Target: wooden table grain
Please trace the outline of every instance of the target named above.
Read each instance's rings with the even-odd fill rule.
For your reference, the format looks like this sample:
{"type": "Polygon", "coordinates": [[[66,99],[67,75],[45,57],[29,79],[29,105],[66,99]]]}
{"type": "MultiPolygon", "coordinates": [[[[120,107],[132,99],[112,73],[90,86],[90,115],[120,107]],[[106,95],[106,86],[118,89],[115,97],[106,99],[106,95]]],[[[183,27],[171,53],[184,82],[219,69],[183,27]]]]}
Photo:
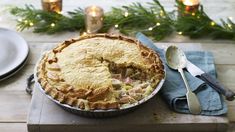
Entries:
{"type": "MultiPolygon", "coordinates": [[[[33,71],[34,66],[42,51],[49,45],[54,45],[66,39],[76,37],[78,36],[78,32],[66,32],[58,34],[53,35],[39,34],[34,34],[30,29],[19,33],[28,43],[30,47],[30,54],[29,59],[26,66],[15,75],[8,79],[0,82],[0,131],[3,132],[27,132],[26,120],[31,98],[30,96],[25,93],[26,79],[33,71]]],[[[178,35],[175,33],[161,41],[160,40],[161,45],[176,44],[183,48],[188,49],[196,43],[201,46],[202,50],[211,51],[215,57],[216,69],[218,74],[218,78],[225,86],[230,88],[235,91],[235,45],[235,41],[221,40],[212,40],[208,38],[198,39],[193,40],[183,36],[178,35]]],[[[204,6],[205,10],[214,21],[219,21],[220,18],[233,17],[235,22],[235,0],[201,0],[201,2],[204,6]]],[[[6,0],[0,0],[0,27],[16,30],[16,26],[15,17],[11,16],[6,9],[12,6],[17,6],[22,7],[26,4],[31,4],[38,8],[41,8],[41,0],[16,0],[12,1],[6,0]]],[[[79,7],[85,7],[89,5],[98,5],[104,8],[106,11],[110,9],[111,6],[118,6],[125,5],[132,2],[142,2],[140,3],[150,2],[151,0],[131,0],[64,0],[63,5],[63,11],[73,10],[79,7]]],[[[227,102],[229,110],[227,115],[229,119],[230,123],[230,132],[235,132],[235,102],[227,102]]],[[[174,5],[176,1],[172,0],[159,0],[168,11],[175,9],[174,5]]]]}

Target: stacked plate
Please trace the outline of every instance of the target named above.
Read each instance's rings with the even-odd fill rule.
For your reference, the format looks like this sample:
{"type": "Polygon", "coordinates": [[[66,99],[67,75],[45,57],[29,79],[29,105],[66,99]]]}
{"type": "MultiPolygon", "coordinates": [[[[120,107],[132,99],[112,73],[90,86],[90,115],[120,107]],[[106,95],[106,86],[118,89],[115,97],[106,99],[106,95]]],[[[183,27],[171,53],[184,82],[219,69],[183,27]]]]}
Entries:
{"type": "Polygon", "coordinates": [[[0,28],[0,81],[4,80],[4,79],[8,78],[13,75],[22,68],[25,64],[27,60],[29,53],[29,48],[26,42],[20,35],[15,32],[8,29],[0,28]]]}

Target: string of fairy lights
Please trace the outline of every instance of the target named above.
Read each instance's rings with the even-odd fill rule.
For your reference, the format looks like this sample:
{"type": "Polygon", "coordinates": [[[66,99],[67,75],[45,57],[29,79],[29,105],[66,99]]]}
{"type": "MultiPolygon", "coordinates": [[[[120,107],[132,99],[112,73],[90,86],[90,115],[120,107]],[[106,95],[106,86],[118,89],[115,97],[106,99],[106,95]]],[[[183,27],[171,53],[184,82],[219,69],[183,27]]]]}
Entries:
{"type": "MultiPolygon", "coordinates": [[[[150,27],[146,29],[140,30],[138,31],[151,31],[155,28],[156,28],[162,24],[159,22],[155,22],[157,23],[153,26],[150,26],[150,27]]],[[[126,10],[123,14],[124,17],[127,18],[129,18],[127,17],[131,14],[127,11],[126,10]]],[[[119,24],[117,23],[113,26],[111,27],[114,27],[117,31],[119,28],[119,24]]],[[[160,11],[160,16],[163,17],[164,15],[164,13],[161,9],[160,11]]],[[[85,31],[81,34],[84,35],[85,35],[89,33],[85,31]]],[[[55,25],[51,26],[51,27],[55,27],[53,26],[55,25]]],[[[157,14],[156,11],[155,14],[157,14]]]]}
{"type": "MultiPolygon", "coordinates": [[[[23,19],[22,18],[18,18],[17,21],[19,22],[25,22],[23,23],[30,26],[31,27],[35,26],[34,25],[34,23],[29,20],[25,20],[23,21],[23,19]]],[[[148,30],[151,31],[155,28],[161,25],[161,24],[162,23],[158,22],[153,26],[151,26],[147,29],[145,29],[145,31],[148,30]]],[[[55,23],[52,23],[50,24],[51,28],[55,27],[55,23]]],[[[126,17],[128,17],[129,13],[127,12],[125,12],[124,15],[126,17]]],[[[116,24],[114,26],[117,30],[119,26],[120,25],[116,24]]],[[[216,24],[213,22],[212,22],[211,26],[212,24],[212,26],[216,24]]],[[[62,12],[61,12],[57,14],[62,14],[62,12]]],[[[20,27],[17,27],[17,29],[20,29],[20,27]]],[[[160,16],[165,16],[161,13],[162,15],[160,16]]],[[[85,32],[84,32],[85,34],[87,33],[85,32]]],[[[178,33],[181,34],[183,33],[178,33]]],[[[143,29],[142,31],[144,31],[143,29]]]]}
{"type": "MultiPolygon", "coordinates": [[[[158,22],[153,26],[151,26],[147,29],[146,30],[152,31],[153,29],[161,25],[161,24],[162,23],[158,22]]],[[[34,27],[34,23],[29,20],[24,20],[24,23],[32,27],[33,25],[34,27]]],[[[217,24],[213,21],[211,21],[210,25],[213,26],[214,26],[217,24]]],[[[23,20],[22,18],[18,18],[17,20],[18,22],[22,22],[23,20]]],[[[52,28],[55,27],[55,23],[51,23],[50,25],[52,28]]],[[[124,15],[126,17],[128,17],[129,13],[127,12],[125,12],[124,15]]],[[[114,26],[117,30],[119,26],[120,25],[116,24],[114,26]]],[[[228,19],[231,19],[229,20],[233,21],[233,17],[229,16],[228,19]]],[[[232,25],[230,24],[228,24],[226,25],[230,28],[232,28],[232,25]]],[[[164,16],[163,11],[160,12],[161,16],[164,16]]],[[[178,32],[179,35],[181,35],[184,33],[182,32],[178,32]]],[[[195,13],[194,12],[190,15],[195,16],[195,13]]],[[[59,14],[64,14],[61,12],[56,12],[59,14]]],[[[197,16],[198,19],[200,19],[200,16],[197,16]]]]}
{"type": "MultiPolygon", "coordinates": [[[[160,21],[159,23],[158,21],[154,26],[150,26],[150,27],[144,30],[140,30],[143,31],[147,31],[147,30],[151,31],[155,28],[161,25],[160,21]]],[[[124,16],[127,18],[129,14],[127,11],[124,13],[124,16]]],[[[120,25],[116,24],[114,26],[117,30],[119,26],[120,25]]],[[[163,12],[161,9],[160,14],[162,16],[164,16],[163,12]]]]}
{"type": "MultiPolygon", "coordinates": [[[[141,31],[145,31],[147,30],[151,31],[155,28],[161,25],[161,24],[162,23],[158,22],[155,24],[157,25],[151,26],[147,29],[141,31]]],[[[24,20],[24,23],[32,27],[34,26],[34,23],[29,21],[30,20],[24,20]]],[[[211,21],[210,25],[213,26],[214,26],[217,24],[213,21],[211,21]]],[[[51,28],[55,27],[55,23],[52,23],[50,24],[51,28]]],[[[21,22],[23,21],[22,18],[17,18],[19,19],[16,21],[21,22]]],[[[128,14],[130,13],[126,12],[125,12],[124,16],[127,17],[128,17],[128,14]]],[[[119,26],[120,25],[116,24],[114,26],[117,30],[119,26]]],[[[229,16],[228,18],[232,21],[233,21],[233,17],[229,16]]],[[[183,32],[179,31],[178,33],[179,35],[183,35],[183,32]]],[[[231,24],[227,24],[228,27],[231,28],[232,28],[232,25],[231,24]]],[[[192,13],[192,16],[195,16],[195,13],[192,13]]],[[[88,33],[86,32],[82,33],[85,35],[88,33]]],[[[197,18],[200,19],[199,15],[197,18]]],[[[20,29],[18,26],[17,29],[20,29]]],[[[62,14],[61,12],[60,14],[62,14]]]]}
{"type": "MultiPolygon", "coordinates": [[[[142,31],[146,31],[147,30],[151,31],[155,28],[161,25],[160,21],[159,23],[158,21],[154,26],[150,26],[150,27],[144,30],[140,30],[142,31]]],[[[216,24],[216,22],[215,21],[211,21],[210,24],[210,26],[214,27],[216,24]]],[[[232,25],[228,23],[227,26],[228,28],[232,29],[232,25]]],[[[127,12],[125,12],[124,15],[126,17],[128,17],[129,13],[127,12]]],[[[233,17],[229,16],[228,19],[231,21],[233,21],[233,17]]],[[[183,32],[181,31],[176,32],[180,35],[183,35],[183,32]]],[[[162,10],[160,12],[161,17],[162,16],[164,16],[164,14],[162,10]]],[[[196,13],[194,12],[191,13],[192,16],[196,16],[196,13]]],[[[117,24],[116,24],[114,26],[117,30],[119,25],[117,24]]],[[[200,16],[195,17],[198,19],[200,19],[200,16]]]]}
{"type": "MultiPolygon", "coordinates": [[[[143,31],[151,31],[155,28],[156,28],[162,24],[159,22],[155,22],[157,23],[153,26],[149,26],[147,29],[139,30],[140,32],[143,31]]],[[[125,11],[124,16],[125,17],[127,18],[130,14],[128,11],[125,11]]],[[[164,15],[164,11],[160,10],[160,16],[163,17],[164,15]]],[[[114,25],[115,29],[119,30],[118,29],[119,25],[117,24],[114,25]]],[[[157,14],[159,13],[155,12],[153,13],[157,14]]],[[[86,34],[86,33],[85,32],[85,34],[86,34]]]]}
{"type": "MultiPolygon", "coordinates": [[[[158,21],[154,26],[150,26],[148,29],[142,30],[140,31],[144,31],[148,30],[151,31],[155,28],[161,25],[160,21],[159,23],[158,21]]],[[[30,26],[31,27],[35,26],[34,25],[34,23],[29,20],[24,20],[24,23],[30,26]]],[[[210,24],[211,26],[215,26],[217,24],[213,21],[211,21],[210,24]]],[[[51,23],[50,26],[51,28],[55,27],[56,24],[55,23],[51,23]]],[[[18,18],[17,20],[18,22],[22,22],[23,20],[22,18],[18,18]]],[[[232,25],[231,24],[227,24],[228,28],[232,29],[232,25]]],[[[125,12],[124,15],[126,17],[128,17],[129,13],[127,12],[125,12]]],[[[114,26],[117,30],[119,26],[120,25],[116,24],[114,26]]],[[[229,16],[228,19],[231,19],[229,20],[233,21],[233,17],[229,16]]],[[[179,35],[183,35],[183,32],[179,31],[178,33],[179,35]]],[[[164,16],[163,11],[160,11],[161,16],[164,16]]],[[[56,12],[59,14],[63,14],[63,12],[56,12]]],[[[190,15],[195,16],[195,13],[194,12],[190,15]]],[[[200,16],[197,16],[198,19],[200,19],[200,16]]],[[[87,32],[82,33],[85,34],[87,34],[87,32]]],[[[17,29],[20,29],[18,26],[17,29]]]]}
{"type": "MultiPolygon", "coordinates": [[[[34,26],[34,23],[32,21],[25,19],[24,18],[24,22],[23,20],[22,18],[18,18],[17,22],[18,21],[19,22],[23,22],[25,23],[24,24],[29,26],[32,27],[34,26]]],[[[151,31],[155,28],[161,25],[160,21],[159,23],[158,21],[154,26],[150,26],[149,28],[142,30],[139,31],[151,31]]],[[[130,13],[127,11],[125,11],[123,15],[127,18],[128,17],[130,13]]],[[[52,23],[51,22],[50,27],[53,28],[55,27],[56,23],[52,23]]],[[[55,13],[63,15],[63,12],[61,11],[55,11],[55,13]]],[[[113,27],[118,30],[119,25],[117,24],[116,23],[113,27]]],[[[161,9],[160,12],[160,16],[164,16],[164,13],[161,9]]],[[[19,30],[21,30],[21,27],[19,26],[16,28],[19,30]]],[[[87,34],[86,30],[85,32],[84,30],[83,34],[87,34]]],[[[156,11],[155,14],[158,14],[156,11]]]]}
{"type": "MultiPolygon", "coordinates": [[[[31,19],[27,20],[28,19],[24,20],[22,18],[18,18],[17,21],[18,22],[22,23],[23,21],[24,24],[29,26],[32,27],[34,26],[34,23],[31,21],[29,20],[31,19]]],[[[56,24],[55,23],[51,23],[50,26],[51,28],[55,27],[56,24]]],[[[20,26],[17,26],[17,29],[18,31],[21,30],[20,26]]]]}

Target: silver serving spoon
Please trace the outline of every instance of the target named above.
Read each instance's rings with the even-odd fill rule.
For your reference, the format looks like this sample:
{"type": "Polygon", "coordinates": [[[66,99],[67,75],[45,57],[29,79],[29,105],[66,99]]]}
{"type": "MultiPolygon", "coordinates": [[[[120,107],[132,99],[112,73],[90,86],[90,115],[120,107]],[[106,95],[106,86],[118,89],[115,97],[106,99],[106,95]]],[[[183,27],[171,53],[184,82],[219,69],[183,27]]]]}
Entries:
{"type": "Polygon", "coordinates": [[[166,51],[165,58],[166,56],[167,65],[171,68],[178,71],[181,75],[185,84],[187,90],[186,95],[188,105],[189,109],[189,111],[193,114],[200,114],[201,110],[201,107],[199,101],[197,97],[192,91],[189,86],[184,74],[183,69],[184,68],[185,68],[187,63],[187,59],[183,51],[177,47],[175,46],[169,46],[166,51]]]}

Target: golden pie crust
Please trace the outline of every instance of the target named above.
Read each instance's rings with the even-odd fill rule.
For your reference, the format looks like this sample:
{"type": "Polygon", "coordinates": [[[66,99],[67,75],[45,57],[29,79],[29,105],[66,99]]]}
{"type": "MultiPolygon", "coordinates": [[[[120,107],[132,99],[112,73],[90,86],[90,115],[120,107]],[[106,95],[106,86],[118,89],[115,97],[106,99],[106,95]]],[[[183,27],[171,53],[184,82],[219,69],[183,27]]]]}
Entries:
{"type": "Polygon", "coordinates": [[[110,109],[118,109],[127,105],[137,102],[150,94],[164,77],[164,68],[159,56],[159,55],[150,49],[144,46],[137,40],[125,36],[105,34],[91,34],[89,35],[82,36],[78,39],[73,39],[64,42],[45,54],[40,61],[37,68],[37,73],[38,81],[45,92],[47,94],[61,103],[70,105],[71,106],[86,110],[92,110],[101,109],[105,110],[110,109]]]}

